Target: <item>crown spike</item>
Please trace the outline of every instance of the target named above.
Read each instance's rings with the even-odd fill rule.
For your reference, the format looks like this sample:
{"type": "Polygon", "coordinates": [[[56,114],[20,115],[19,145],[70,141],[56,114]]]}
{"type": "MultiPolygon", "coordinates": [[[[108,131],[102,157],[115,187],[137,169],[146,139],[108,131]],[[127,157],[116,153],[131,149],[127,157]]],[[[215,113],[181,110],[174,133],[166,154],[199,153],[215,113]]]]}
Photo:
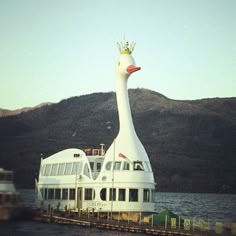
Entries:
{"type": "Polygon", "coordinates": [[[129,42],[124,40],[123,42],[117,42],[117,44],[120,54],[131,54],[133,51],[136,44],[137,43],[133,42],[129,43],[129,42]]]}

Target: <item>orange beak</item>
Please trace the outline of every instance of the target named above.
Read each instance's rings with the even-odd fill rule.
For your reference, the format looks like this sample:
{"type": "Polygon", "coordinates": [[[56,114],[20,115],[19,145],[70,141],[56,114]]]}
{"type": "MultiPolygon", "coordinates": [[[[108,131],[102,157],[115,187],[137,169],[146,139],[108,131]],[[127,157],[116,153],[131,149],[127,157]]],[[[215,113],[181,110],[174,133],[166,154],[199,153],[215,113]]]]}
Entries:
{"type": "Polygon", "coordinates": [[[131,65],[127,67],[126,71],[130,74],[137,71],[141,69],[141,67],[137,67],[133,65],[131,65]]]}

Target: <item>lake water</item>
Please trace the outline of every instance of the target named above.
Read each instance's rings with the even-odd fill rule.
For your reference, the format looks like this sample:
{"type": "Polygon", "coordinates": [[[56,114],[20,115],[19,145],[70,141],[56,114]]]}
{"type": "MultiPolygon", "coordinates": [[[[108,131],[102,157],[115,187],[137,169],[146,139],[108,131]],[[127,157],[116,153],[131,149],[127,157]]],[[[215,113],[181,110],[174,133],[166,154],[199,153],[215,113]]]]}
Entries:
{"type": "MultiPolygon", "coordinates": [[[[155,206],[157,213],[167,208],[183,218],[194,219],[192,218],[198,219],[200,218],[206,220],[221,222],[224,224],[236,223],[236,194],[208,194],[186,193],[156,193],[155,200],[156,204],[155,206]]],[[[130,236],[135,235],[132,233],[109,231],[92,228],[86,228],[77,226],[52,224],[28,221],[20,221],[16,222],[0,222],[0,236],[23,236],[33,235],[37,236],[48,235],[46,236],[55,235],[66,236],[79,235],[81,236],[91,234],[94,236],[107,236],[112,234],[114,236],[130,236]]],[[[34,206],[34,190],[20,190],[27,206],[34,206]]],[[[140,236],[145,234],[138,234],[137,232],[136,236],[140,236]]]]}

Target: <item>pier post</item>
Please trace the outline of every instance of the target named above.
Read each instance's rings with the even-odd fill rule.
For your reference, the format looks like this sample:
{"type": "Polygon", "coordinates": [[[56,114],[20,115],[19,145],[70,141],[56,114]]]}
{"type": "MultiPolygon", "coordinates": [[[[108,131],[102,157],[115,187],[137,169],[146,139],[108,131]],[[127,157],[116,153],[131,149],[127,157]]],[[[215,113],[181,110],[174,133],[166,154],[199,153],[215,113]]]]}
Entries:
{"type": "Polygon", "coordinates": [[[167,227],[167,218],[168,216],[166,214],[165,219],[165,230],[167,227]]]}
{"type": "Polygon", "coordinates": [[[50,213],[50,211],[51,207],[49,203],[48,205],[47,212],[48,216],[50,213]]]}
{"type": "Polygon", "coordinates": [[[193,217],[192,230],[193,232],[195,229],[195,218],[193,217]]]}
{"type": "Polygon", "coordinates": [[[152,213],[151,224],[153,228],[153,215],[152,213]]]}
{"type": "Polygon", "coordinates": [[[44,211],[44,204],[43,199],[40,204],[40,211],[42,215],[44,211]]]}

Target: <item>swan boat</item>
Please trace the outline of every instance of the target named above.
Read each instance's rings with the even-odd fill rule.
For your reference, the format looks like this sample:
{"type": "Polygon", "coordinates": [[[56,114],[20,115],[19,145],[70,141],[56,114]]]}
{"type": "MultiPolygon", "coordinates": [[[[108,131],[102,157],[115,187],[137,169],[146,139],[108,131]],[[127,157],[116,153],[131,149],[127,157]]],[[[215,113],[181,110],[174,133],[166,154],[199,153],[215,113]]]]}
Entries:
{"type": "Polygon", "coordinates": [[[13,181],[13,172],[2,168],[0,168],[0,220],[8,220],[17,218],[19,214],[20,210],[22,206],[22,202],[21,201],[19,192],[16,191],[13,181]]]}
{"type": "Polygon", "coordinates": [[[137,135],[133,124],[128,95],[127,84],[129,76],[142,68],[135,66],[135,62],[131,54],[134,48],[134,43],[122,42],[118,44],[120,55],[116,67],[116,92],[119,120],[119,132],[110,147],[105,151],[103,143],[98,149],[88,149],[84,150],[72,148],[61,151],[41,160],[38,180],[36,180],[36,188],[37,192],[36,197],[38,207],[43,208],[49,206],[59,210],[84,211],[123,213],[134,212],[138,213],[143,212],[147,213],[154,212],[154,203],[153,199],[155,187],[155,182],[150,162],[147,154],[137,135]]]}

